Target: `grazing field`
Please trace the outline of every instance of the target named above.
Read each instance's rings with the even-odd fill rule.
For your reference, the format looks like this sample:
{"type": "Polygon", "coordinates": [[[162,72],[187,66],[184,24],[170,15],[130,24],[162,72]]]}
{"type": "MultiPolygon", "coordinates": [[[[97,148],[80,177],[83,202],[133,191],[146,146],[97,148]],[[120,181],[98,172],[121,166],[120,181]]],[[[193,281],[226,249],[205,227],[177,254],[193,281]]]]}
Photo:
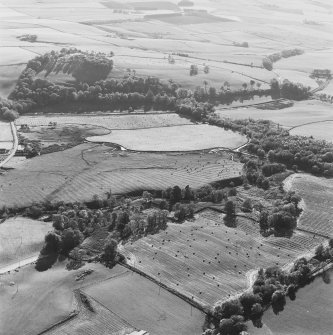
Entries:
{"type": "Polygon", "coordinates": [[[178,114],[172,113],[162,113],[154,112],[154,114],[127,114],[123,115],[119,114],[114,115],[110,114],[104,115],[86,115],[82,114],[70,115],[50,115],[28,116],[21,116],[16,122],[17,125],[27,124],[29,126],[46,126],[51,122],[55,122],[59,125],[73,124],[93,126],[93,125],[109,129],[128,129],[149,128],[178,125],[192,124],[187,118],[181,118],[178,114]]]}
{"type": "Polygon", "coordinates": [[[151,281],[136,273],[131,273],[127,273],[88,287],[83,291],[95,299],[122,318],[126,320],[136,328],[148,331],[151,334],[190,335],[194,334],[197,335],[201,334],[201,328],[204,322],[204,314],[195,308],[191,308],[189,304],[151,281]]]}
{"type": "MultiPolygon", "coordinates": [[[[296,335],[325,335],[331,334],[333,327],[333,319],[330,317],[333,312],[333,286],[332,281],[328,284],[324,283],[321,277],[318,277],[315,281],[297,292],[295,301],[288,300],[284,310],[278,316],[274,315],[272,309],[269,309],[264,315],[263,319],[264,325],[262,329],[254,328],[249,323],[249,333],[259,335],[287,335],[291,334],[296,335]]],[[[333,272],[329,271],[332,279],[333,272]]]]}
{"type": "MultiPolygon", "coordinates": [[[[277,264],[281,266],[286,265],[302,253],[310,251],[300,242],[300,238],[296,233],[292,239],[282,238],[276,239],[272,237],[267,239],[260,235],[258,224],[249,219],[237,217],[237,228],[230,228],[224,225],[221,213],[210,210],[204,210],[194,222],[187,222],[183,224],[175,224],[169,223],[166,231],[146,237],[134,242],[126,243],[120,251],[127,257],[127,262],[165,284],[204,305],[212,305],[221,299],[225,299],[246,289],[248,285],[247,278],[252,270],[277,264]]],[[[317,243],[323,240],[318,238],[317,243]]],[[[312,239],[311,235],[308,239],[312,239]]]]}
{"type": "Polygon", "coordinates": [[[0,224],[0,267],[8,265],[12,263],[17,262],[38,254],[44,242],[45,234],[52,229],[52,224],[48,222],[43,222],[21,217],[17,217],[15,218],[11,218],[0,224]]]}
{"type": "Polygon", "coordinates": [[[302,198],[304,202],[305,209],[299,220],[298,227],[309,231],[315,234],[318,233],[333,238],[333,183],[332,179],[326,179],[304,174],[292,174],[285,182],[285,187],[297,192],[302,198]]]}
{"type": "Polygon", "coordinates": [[[63,151],[40,156],[23,162],[14,169],[4,172],[1,178],[0,207],[4,205],[11,206],[15,204],[21,206],[46,200],[71,202],[91,200],[92,196],[96,194],[103,197],[111,188],[113,194],[120,194],[144,190],[162,190],[173,185],[185,186],[190,185],[195,188],[216,181],[239,177],[242,172],[242,164],[231,160],[231,155],[226,153],[191,153],[187,154],[125,153],[106,146],[89,144],[83,144],[73,148],[63,151]]]}
{"type": "Polygon", "coordinates": [[[331,105],[323,103],[317,100],[308,100],[310,101],[295,102],[294,106],[278,110],[263,110],[253,107],[225,110],[217,110],[216,113],[221,117],[227,117],[235,119],[244,119],[248,118],[270,120],[281,125],[282,126],[288,128],[293,127],[307,123],[314,122],[333,120],[333,110],[331,105]]]}
{"type": "Polygon", "coordinates": [[[225,130],[219,127],[207,125],[186,125],[163,128],[158,128],[131,130],[116,130],[107,135],[88,137],[88,141],[100,143],[106,142],[119,144],[127,149],[141,151],[187,151],[200,150],[218,147],[229,148],[236,148],[247,142],[246,138],[238,133],[225,130]]]}
{"type": "Polygon", "coordinates": [[[333,120],[331,121],[326,121],[308,124],[298,126],[292,129],[291,128],[290,134],[293,135],[307,136],[307,137],[311,136],[317,139],[326,141],[333,142],[333,120]]]}
{"type": "Polygon", "coordinates": [[[79,314],[70,320],[49,330],[44,334],[51,335],[60,335],[64,334],[71,335],[103,335],[108,334],[112,335],[121,334],[130,334],[136,330],[126,321],[115,314],[95,300],[88,297],[90,305],[93,309],[93,311],[89,310],[82,301],[80,296],[80,292],[75,292],[75,297],[79,310],[79,314]]]}

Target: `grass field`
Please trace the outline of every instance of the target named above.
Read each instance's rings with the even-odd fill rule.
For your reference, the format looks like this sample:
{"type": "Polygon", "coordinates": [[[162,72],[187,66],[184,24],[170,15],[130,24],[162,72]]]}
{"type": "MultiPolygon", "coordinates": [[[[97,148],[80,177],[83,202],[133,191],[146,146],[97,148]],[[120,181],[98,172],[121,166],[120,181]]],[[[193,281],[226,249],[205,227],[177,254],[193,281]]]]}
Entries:
{"type": "Polygon", "coordinates": [[[292,129],[290,132],[291,135],[310,136],[320,140],[324,140],[326,141],[333,142],[333,118],[332,121],[327,121],[310,124],[298,126],[292,129]]]}
{"type": "Polygon", "coordinates": [[[37,157],[17,165],[16,169],[5,172],[1,178],[0,206],[24,205],[45,200],[56,201],[62,200],[66,202],[90,200],[95,193],[102,196],[111,189],[114,194],[120,194],[140,190],[160,190],[176,184],[182,187],[189,185],[195,188],[215,181],[238,177],[242,174],[242,164],[230,160],[230,155],[225,153],[215,154],[192,154],[122,153],[106,146],[87,144],[83,144],[67,150],[37,157]]]}
{"type": "Polygon", "coordinates": [[[11,218],[0,224],[0,267],[25,259],[38,254],[44,242],[45,234],[52,229],[52,224],[47,222],[43,222],[21,217],[17,217],[15,218],[11,218]]]}
{"type": "Polygon", "coordinates": [[[332,179],[325,179],[303,174],[294,174],[287,179],[285,183],[292,190],[296,191],[303,199],[305,206],[305,210],[302,214],[297,227],[306,229],[314,233],[318,233],[332,237],[333,237],[333,222],[332,218],[333,210],[333,184],[332,179]]]}
{"type": "MultiPolygon", "coordinates": [[[[299,291],[296,295],[296,301],[291,301],[288,299],[285,309],[277,316],[273,314],[272,309],[269,309],[264,315],[263,319],[264,325],[262,329],[254,328],[249,323],[249,334],[264,335],[287,335],[291,334],[296,335],[330,335],[333,328],[333,319],[330,317],[325,317],[333,314],[333,283],[325,284],[320,276],[315,281],[299,291]]],[[[331,270],[330,274],[332,279],[333,272],[331,270]]]]}
{"type": "MultiPolygon", "coordinates": [[[[187,222],[181,225],[169,223],[166,231],[124,245],[121,250],[131,265],[139,269],[172,288],[179,291],[187,296],[204,305],[212,305],[219,300],[225,299],[246,289],[248,284],[247,277],[251,271],[260,267],[264,268],[277,264],[281,266],[287,264],[298,257],[300,253],[309,252],[309,246],[312,242],[312,237],[295,234],[292,239],[280,238],[274,238],[264,239],[259,232],[259,225],[250,220],[243,218],[238,218],[237,228],[229,228],[224,225],[221,214],[211,210],[204,210],[194,222],[187,222]]],[[[323,240],[319,238],[315,240],[317,244],[323,240]]]]}
{"type": "Polygon", "coordinates": [[[207,125],[184,125],[175,127],[159,128],[132,130],[112,131],[109,135],[88,137],[88,141],[101,143],[102,142],[116,143],[130,150],[147,151],[186,151],[207,149],[216,147],[231,148],[236,148],[247,142],[246,138],[238,133],[227,131],[219,127],[207,125]]]}
{"type": "Polygon", "coordinates": [[[175,125],[192,124],[187,118],[181,118],[178,114],[172,113],[160,113],[156,112],[156,114],[126,114],[122,115],[118,114],[114,115],[110,114],[106,115],[78,115],[80,114],[72,115],[50,115],[28,116],[21,116],[16,122],[17,125],[26,124],[30,126],[42,126],[47,125],[51,122],[57,122],[58,125],[74,124],[83,125],[93,125],[109,129],[132,129],[156,127],[171,126],[175,125]]]}
{"type": "MultiPolygon", "coordinates": [[[[279,110],[263,110],[252,107],[235,109],[225,110],[217,110],[216,113],[221,117],[227,117],[235,119],[244,119],[246,118],[270,120],[281,125],[282,126],[288,128],[293,127],[307,123],[320,121],[333,120],[333,113],[332,106],[321,102],[317,100],[308,100],[310,101],[295,102],[294,106],[279,110]]],[[[332,132],[326,131],[324,132],[328,137],[332,132]]],[[[317,125],[323,125],[322,123],[317,125]]]]}
{"type": "Polygon", "coordinates": [[[127,320],[131,324],[139,329],[145,330],[152,334],[188,335],[192,334],[199,335],[204,321],[204,314],[173,294],[161,288],[156,284],[136,273],[128,273],[88,287],[83,291],[91,296],[123,319],[127,320]]]}
{"type": "MultiPolygon", "coordinates": [[[[73,290],[92,283],[101,281],[124,272],[124,268],[116,266],[111,271],[100,264],[89,264],[78,270],[67,271],[64,263],[57,263],[53,268],[45,272],[37,272],[32,264],[20,269],[18,272],[13,271],[9,274],[0,275],[0,291],[2,302],[0,305],[0,328],[1,334],[12,335],[23,334],[30,335],[34,335],[58,322],[64,320],[72,312],[78,308],[73,297],[73,290]],[[85,269],[91,269],[95,271],[82,281],[75,281],[76,276],[82,273],[85,269]]],[[[83,329],[87,327],[89,321],[89,317],[82,326],[83,329]]],[[[111,318],[108,324],[112,324],[111,318]]],[[[83,334],[78,331],[76,334],[83,334]]],[[[106,326],[105,330],[110,330],[106,326]]],[[[94,323],[90,327],[94,327],[94,323]]],[[[106,333],[98,333],[102,335],[106,333]]]]}

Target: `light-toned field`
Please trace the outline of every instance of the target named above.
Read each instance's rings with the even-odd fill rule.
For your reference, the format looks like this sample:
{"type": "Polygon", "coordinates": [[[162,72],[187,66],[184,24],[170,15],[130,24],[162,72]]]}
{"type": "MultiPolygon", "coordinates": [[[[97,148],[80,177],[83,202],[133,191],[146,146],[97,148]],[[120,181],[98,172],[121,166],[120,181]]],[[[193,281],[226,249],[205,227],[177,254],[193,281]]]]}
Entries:
{"type": "MultiPolygon", "coordinates": [[[[287,335],[291,334],[296,335],[327,335],[331,334],[333,327],[333,319],[330,317],[333,312],[333,283],[325,284],[320,276],[312,283],[297,292],[295,301],[291,301],[287,298],[287,303],[283,312],[276,316],[271,309],[265,312],[263,319],[264,325],[262,329],[255,328],[249,324],[249,334],[264,335],[287,335]]],[[[332,279],[333,272],[329,271],[332,279]]]]}
{"type": "Polygon", "coordinates": [[[47,125],[51,122],[57,122],[58,125],[68,124],[93,125],[109,129],[129,129],[148,128],[178,125],[188,124],[192,124],[187,118],[181,118],[178,114],[172,113],[157,113],[155,114],[123,114],[125,115],[118,114],[114,115],[110,114],[104,115],[57,115],[21,116],[16,122],[17,125],[26,124],[30,126],[40,126],[47,125]]]}
{"type": "MultiPolygon", "coordinates": [[[[78,270],[65,270],[65,263],[58,263],[49,270],[44,272],[38,272],[34,269],[34,265],[29,265],[22,268],[17,272],[13,271],[9,274],[0,275],[0,292],[1,296],[0,313],[0,334],[15,335],[19,334],[34,335],[67,318],[69,314],[77,309],[77,305],[73,298],[73,290],[92,283],[101,281],[124,272],[124,268],[116,266],[111,270],[106,268],[100,264],[89,264],[78,270]],[[80,274],[86,269],[91,269],[95,271],[82,281],[75,281],[76,276],[80,274]]],[[[90,321],[86,319],[84,324],[82,324],[82,329],[87,329],[90,321]]],[[[105,330],[111,330],[107,326],[105,324],[105,330]]],[[[91,323],[90,328],[94,328],[94,323],[91,323]]],[[[109,324],[112,324],[113,320],[109,319],[109,324]]],[[[106,333],[95,333],[101,335],[106,333]]],[[[78,331],[76,334],[83,334],[78,331]]]]}
{"type": "Polygon", "coordinates": [[[220,147],[234,149],[246,143],[246,138],[238,133],[225,130],[219,127],[204,124],[202,125],[188,125],[160,128],[156,128],[132,130],[116,130],[107,135],[88,137],[87,141],[100,143],[105,142],[118,144],[130,150],[147,151],[186,151],[199,150],[220,147]]]}
{"type": "Polygon", "coordinates": [[[1,177],[0,206],[26,205],[35,201],[39,202],[44,200],[69,202],[90,200],[94,194],[104,196],[111,189],[114,194],[120,194],[142,190],[162,190],[173,185],[198,187],[215,181],[239,177],[242,172],[242,164],[231,160],[229,154],[185,154],[123,153],[108,147],[94,144],[83,144],[67,150],[37,157],[26,161],[16,166],[16,169],[5,172],[1,177]]]}
{"type": "Polygon", "coordinates": [[[195,308],[191,308],[189,304],[178,297],[138,274],[128,272],[125,274],[86,288],[83,291],[98,301],[122,318],[126,320],[136,328],[148,331],[151,334],[165,334],[176,335],[180,334],[187,335],[193,334],[197,335],[201,334],[201,328],[204,322],[204,314],[195,308]]]}
{"type": "MultiPolygon", "coordinates": [[[[4,19],[0,24],[1,43],[0,58],[3,65],[26,62],[35,54],[39,54],[66,46],[74,46],[82,48],[109,52],[111,48],[116,54],[114,74],[122,76],[128,67],[136,69],[139,75],[155,75],[162,78],[175,80],[186,86],[193,88],[206,80],[212,85],[219,87],[227,80],[235,88],[252,79],[267,82],[276,77],[275,73],[243,65],[261,65],[261,61],[264,56],[288,48],[297,47],[305,49],[304,55],[279,61],[275,66],[282,76],[297,81],[303,81],[306,85],[313,82],[306,77],[315,67],[322,66],[331,67],[329,61],[333,44],[331,16],[326,3],[319,2],[313,3],[297,0],[292,3],[284,1],[274,6],[267,0],[260,2],[240,0],[233,4],[224,0],[213,3],[207,0],[198,0],[195,5],[199,8],[206,8],[209,14],[216,17],[182,17],[182,25],[173,18],[143,18],[147,15],[165,12],[175,9],[141,10],[137,12],[126,5],[128,1],[119,1],[109,5],[91,0],[83,3],[74,0],[68,1],[51,1],[17,0],[9,2],[1,0],[1,14],[4,19]],[[36,34],[38,38],[36,43],[21,41],[15,37],[24,34],[36,34]],[[199,64],[199,76],[189,77],[189,64],[199,64]],[[176,64],[168,64],[167,59],[169,53],[187,53],[188,57],[174,56],[176,64]],[[249,48],[236,47],[234,43],[249,42],[249,48]],[[210,65],[210,74],[203,74],[203,63],[210,65]],[[126,9],[122,13],[113,13],[113,6],[126,9]],[[304,20],[315,20],[320,25],[304,24],[304,20]],[[224,60],[237,62],[241,65],[223,63],[224,60]]],[[[20,69],[12,68],[11,78],[18,76],[20,69]]]]}
{"type": "Polygon", "coordinates": [[[302,198],[305,204],[305,210],[302,214],[298,224],[298,228],[306,229],[314,233],[318,233],[332,237],[333,237],[333,183],[332,179],[326,179],[304,174],[294,174],[289,177],[286,182],[291,187],[290,189],[297,192],[302,198]]]}
{"type": "Polygon", "coordinates": [[[0,142],[8,142],[12,141],[13,137],[12,135],[11,126],[9,122],[4,122],[0,121],[0,142]]]}
{"type": "Polygon", "coordinates": [[[308,248],[320,243],[323,239],[317,238],[314,244],[311,237],[296,233],[291,239],[283,238],[265,238],[260,235],[258,224],[248,219],[238,218],[237,228],[229,228],[223,223],[222,215],[211,210],[204,210],[194,222],[187,222],[181,225],[169,223],[166,231],[146,237],[134,242],[125,244],[121,250],[131,265],[145,272],[156,279],[204,305],[212,305],[219,300],[225,299],[246,289],[248,285],[247,278],[251,271],[261,267],[265,268],[277,264],[281,266],[289,263],[301,253],[308,252],[308,248]]]}
{"type": "Polygon", "coordinates": [[[263,110],[252,107],[243,108],[227,110],[217,110],[216,113],[220,116],[235,119],[246,119],[248,118],[270,120],[283,126],[288,128],[293,127],[307,123],[320,121],[333,120],[333,110],[331,105],[323,103],[317,100],[308,100],[310,101],[295,102],[294,106],[278,110],[263,110]]]}
{"type": "Polygon", "coordinates": [[[317,139],[326,141],[333,142],[333,119],[332,121],[328,121],[320,122],[309,124],[298,126],[292,129],[291,128],[290,134],[293,135],[307,136],[307,137],[311,136],[317,139]]]}
{"type": "Polygon", "coordinates": [[[43,222],[21,217],[17,217],[15,218],[11,218],[0,224],[0,267],[8,265],[12,263],[17,262],[38,254],[44,242],[45,234],[52,229],[52,224],[48,222],[43,222]]]}

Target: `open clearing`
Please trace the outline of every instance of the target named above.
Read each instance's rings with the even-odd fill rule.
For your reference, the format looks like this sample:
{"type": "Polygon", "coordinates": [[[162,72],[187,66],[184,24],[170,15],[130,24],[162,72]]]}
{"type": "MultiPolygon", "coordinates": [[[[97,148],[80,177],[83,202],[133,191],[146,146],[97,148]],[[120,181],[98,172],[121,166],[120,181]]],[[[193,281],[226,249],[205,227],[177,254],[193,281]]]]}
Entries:
{"type": "Polygon", "coordinates": [[[98,301],[137,328],[145,330],[152,334],[161,334],[180,335],[189,335],[193,334],[197,335],[201,334],[201,330],[204,320],[204,314],[173,294],[161,288],[156,284],[136,273],[127,273],[88,287],[83,291],[98,301]]]}
{"type": "MultiPolygon", "coordinates": [[[[277,317],[273,312],[271,308],[265,313],[263,319],[264,325],[262,329],[254,328],[249,323],[249,330],[250,334],[263,335],[287,335],[291,334],[296,335],[316,335],[331,334],[333,327],[333,319],[330,317],[333,312],[333,283],[325,284],[320,276],[312,283],[297,292],[295,301],[291,301],[287,298],[287,303],[283,312],[281,312],[277,317]]],[[[332,279],[333,272],[329,271],[332,279]]]]}
{"type": "Polygon", "coordinates": [[[45,200],[70,202],[91,200],[92,196],[96,194],[104,197],[111,189],[113,194],[120,194],[144,190],[162,190],[174,185],[182,187],[189,185],[194,188],[217,181],[239,177],[242,172],[243,164],[230,160],[231,155],[226,153],[192,153],[184,154],[132,153],[124,153],[103,145],[83,144],[67,150],[44,155],[27,160],[17,165],[15,169],[7,171],[1,176],[0,186],[3,190],[0,194],[0,205],[12,206],[16,204],[21,206],[45,200]]]}
{"type": "Polygon", "coordinates": [[[59,125],[70,124],[89,125],[93,125],[109,129],[129,129],[148,128],[168,126],[179,125],[192,124],[187,118],[181,118],[178,114],[172,113],[161,113],[155,112],[152,114],[127,114],[123,115],[119,114],[114,115],[110,114],[104,115],[87,115],[83,114],[69,115],[48,115],[28,116],[24,115],[19,118],[16,122],[17,125],[27,124],[29,126],[43,126],[47,125],[51,122],[55,122],[59,125]]]}
{"type": "MultiPolygon", "coordinates": [[[[308,100],[310,101],[295,102],[294,106],[278,110],[265,110],[257,109],[253,107],[225,110],[217,110],[216,113],[221,117],[226,117],[234,119],[245,119],[249,118],[256,119],[270,120],[287,128],[293,127],[307,123],[320,121],[333,120],[333,110],[331,105],[323,103],[317,100],[308,100]]],[[[332,132],[327,133],[327,135],[331,134],[332,132]]]]}
{"type": "Polygon", "coordinates": [[[187,151],[200,150],[219,147],[228,148],[236,148],[247,142],[246,138],[238,133],[225,130],[219,127],[207,125],[188,125],[163,128],[158,128],[131,130],[113,131],[109,135],[88,137],[88,141],[100,143],[103,142],[116,143],[130,150],[145,151],[187,151]]]}
{"type": "MultiPolygon", "coordinates": [[[[0,275],[0,291],[2,302],[0,305],[0,328],[1,334],[12,335],[23,334],[30,335],[34,335],[56,323],[65,319],[72,312],[78,309],[73,294],[73,290],[92,283],[101,281],[126,271],[123,267],[117,266],[111,270],[106,268],[100,264],[89,264],[78,270],[67,271],[64,263],[58,263],[49,270],[44,272],[38,272],[34,269],[34,265],[29,265],[21,269],[17,272],[13,271],[9,274],[0,275]],[[76,276],[80,274],[86,269],[91,269],[95,271],[82,281],[75,281],[76,276]]],[[[112,324],[113,320],[110,318],[109,323],[112,324]]],[[[104,335],[104,332],[97,335],[104,335]]],[[[86,319],[86,324],[90,321],[86,319]]],[[[93,328],[94,324],[89,327],[93,328]]]]}
{"type": "Polygon", "coordinates": [[[14,262],[17,262],[38,254],[44,242],[45,234],[52,229],[52,224],[48,222],[44,222],[21,217],[14,218],[11,218],[0,224],[0,268],[14,262]]]}
{"type": "Polygon", "coordinates": [[[296,233],[291,239],[271,237],[267,239],[261,236],[259,232],[259,225],[251,220],[244,218],[237,218],[237,228],[230,228],[224,225],[221,213],[210,210],[204,210],[194,222],[186,222],[182,224],[175,224],[169,223],[167,230],[154,235],[148,236],[131,243],[127,243],[122,247],[121,251],[127,258],[128,263],[153,277],[159,281],[204,305],[212,305],[221,299],[225,299],[246,289],[248,285],[247,276],[251,271],[260,267],[264,268],[277,264],[281,266],[290,262],[301,253],[307,252],[323,239],[317,238],[314,242],[311,236],[296,233]]]}

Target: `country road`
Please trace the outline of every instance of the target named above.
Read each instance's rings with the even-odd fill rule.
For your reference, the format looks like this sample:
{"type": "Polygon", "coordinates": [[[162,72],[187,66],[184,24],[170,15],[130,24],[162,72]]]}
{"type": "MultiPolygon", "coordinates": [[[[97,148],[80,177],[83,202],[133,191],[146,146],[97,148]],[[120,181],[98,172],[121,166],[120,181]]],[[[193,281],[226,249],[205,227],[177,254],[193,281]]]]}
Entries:
{"type": "Polygon", "coordinates": [[[13,121],[9,124],[11,125],[11,129],[13,140],[13,146],[9,154],[4,160],[0,162],[0,168],[8,162],[15,154],[18,147],[18,139],[17,134],[16,127],[13,121]]]}
{"type": "Polygon", "coordinates": [[[9,271],[12,271],[20,267],[30,264],[34,262],[38,259],[38,254],[30,257],[5,266],[0,268],[0,275],[5,273],[9,271]]]}

